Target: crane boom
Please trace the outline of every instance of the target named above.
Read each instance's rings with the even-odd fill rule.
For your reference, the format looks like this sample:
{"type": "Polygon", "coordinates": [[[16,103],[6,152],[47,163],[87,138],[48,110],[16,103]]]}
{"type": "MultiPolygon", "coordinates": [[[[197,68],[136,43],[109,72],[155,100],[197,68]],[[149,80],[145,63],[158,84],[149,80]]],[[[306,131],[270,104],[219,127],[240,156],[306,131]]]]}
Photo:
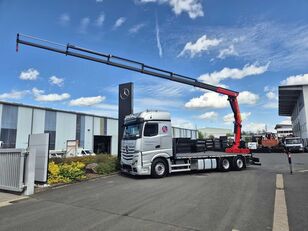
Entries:
{"type": "Polygon", "coordinates": [[[215,86],[201,82],[196,79],[151,66],[147,65],[143,63],[113,55],[99,52],[76,46],[69,44],[65,45],[52,42],[31,36],[19,34],[17,34],[16,43],[16,51],[18,51],[19,44],[21,44],[38,48],[47,50],[66,55],[88,60],[129,70],[165,79],[199,88],[208,90],[222,94],[227,95],[233,112],[235,121],[234,124],[234,130],[235,138],[233,146],[226,149],[226,152],[231,153],[250,153],[250,149],[242,148],[240,147],[241,131],[241,116],[237,98],[239,93],[225,88],[215,86]],[[48,43],[53,44],[49,46],[43,43],[48,43]],[[34,42],[29,40],[35,40],[41,42],[34,42]],[[22,36],[26,39],[21,39],[22,36]]]}

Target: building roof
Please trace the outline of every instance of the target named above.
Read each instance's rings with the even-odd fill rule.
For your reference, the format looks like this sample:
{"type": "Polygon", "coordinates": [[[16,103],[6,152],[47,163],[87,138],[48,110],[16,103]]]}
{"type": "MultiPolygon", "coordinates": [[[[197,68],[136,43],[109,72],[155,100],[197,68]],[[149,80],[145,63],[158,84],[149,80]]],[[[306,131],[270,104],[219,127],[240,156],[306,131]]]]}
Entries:
{"type": "Polygon", "coordinates": [[[72,111],[57,109],[45,107],[36,106],[32,105],[27,105],[19,103],[9,102],[4,101],[0,101],[0,104],[10,105],[17,106],[25,107],[30,108],[45,110],[60,112],[75,114],[90,116],[92,116],[101,118],[105,118],[117,120],[119,119],[111,117],[97,115],[93,114],[88,114],[88,113],[72,111]]]}
{"type": "Polygon", "coordinates": [[[282,128],[288,128],[292,129],[292,125],[290,124],[276,124],[275,128],[273,129],[277,129],[275,130],[282,128]]]}
{"type": "Polygon", "coordinates": [[[291,116],[294,108],[301,93],[304,85],[290,85],[286,86],[279,86],[279,115],[282,116],[291,116]]]}

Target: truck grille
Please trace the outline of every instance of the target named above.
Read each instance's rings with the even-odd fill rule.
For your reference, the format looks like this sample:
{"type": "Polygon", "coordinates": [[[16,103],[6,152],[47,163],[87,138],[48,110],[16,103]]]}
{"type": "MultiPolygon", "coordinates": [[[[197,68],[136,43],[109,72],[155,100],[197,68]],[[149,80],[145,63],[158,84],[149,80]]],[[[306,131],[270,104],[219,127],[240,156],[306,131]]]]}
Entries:
{"type": "Polygon", "coordinates": [[[132,160],[133,158],[134,152],[135,154],[135,150],[134,146],[130,146],[126,145],[128,146],[123,146],[121,149],[121,154],[123,158],[123,159],[128,160],[132,160]]]}

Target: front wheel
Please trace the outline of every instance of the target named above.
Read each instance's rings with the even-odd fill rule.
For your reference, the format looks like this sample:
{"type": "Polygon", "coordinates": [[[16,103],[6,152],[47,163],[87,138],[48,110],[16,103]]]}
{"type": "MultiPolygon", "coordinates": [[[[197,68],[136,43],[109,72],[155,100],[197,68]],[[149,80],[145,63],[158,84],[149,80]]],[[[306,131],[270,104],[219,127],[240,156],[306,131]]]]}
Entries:
{"type": "Polygon", "coordinates": [[[163,160],[163,159],[157,158],[159,159],[155,159],[152,164],[151,175],[156,178],[161,178],[166,176],[167,172],[167,165],[166,161],[163,160]]]}

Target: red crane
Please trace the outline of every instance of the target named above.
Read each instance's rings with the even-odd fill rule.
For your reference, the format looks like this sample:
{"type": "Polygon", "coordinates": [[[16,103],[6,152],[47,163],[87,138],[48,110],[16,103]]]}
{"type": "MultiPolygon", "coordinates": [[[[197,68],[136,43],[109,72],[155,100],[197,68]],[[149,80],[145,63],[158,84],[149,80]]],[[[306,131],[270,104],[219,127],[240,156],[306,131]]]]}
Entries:
{"type": "Polygon", "coordinates": [[[208,90],[219,93],[220,94],[227,95],[234,115],[234,132],[235,138],[232,147],[226,149],[225,152],[230,153],[246,154],[251,153],[250,149],[240,147],[242,121],[237,97],[239,93],[235,91],[224,88],[211,85],[201,82],[196,79],[181,75],[165,70],[147,65],[143,63],[113,55],[90,50],[69,44],[65,45],[57,43],[27,35],[17,34],[16,43],[16,51],[18,51],[18,45],[22,44],[55,52],[63,54],[67,56],[71,56],[80,58],[121,68],[165,79],[208,90]],[[52,44],[47,47],[46,43],[52,44]],[[21,39],[22,36],[25,39],[21,39]],[[40,42],[33,42],[38,41],[40,42]]]}

